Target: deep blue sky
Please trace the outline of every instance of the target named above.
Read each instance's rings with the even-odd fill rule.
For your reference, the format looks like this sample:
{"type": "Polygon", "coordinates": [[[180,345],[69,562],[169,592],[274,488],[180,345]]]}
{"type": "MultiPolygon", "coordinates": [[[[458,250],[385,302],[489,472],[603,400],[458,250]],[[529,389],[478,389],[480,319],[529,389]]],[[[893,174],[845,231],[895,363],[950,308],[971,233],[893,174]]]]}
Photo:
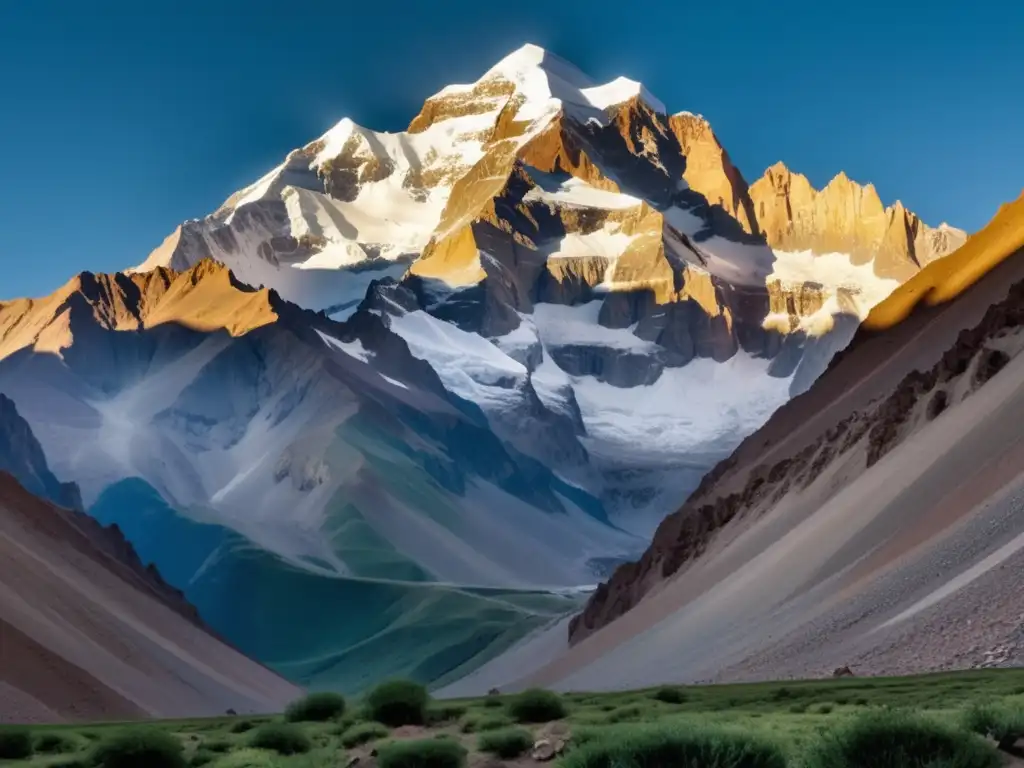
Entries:
{"type": "Polygon", "coordinates": [[[79,270],[114,270],[138,263],[182,220],[207,214],[232,192],[279,162],[287,151],[314,138],[345,115],[376,129],[403,129],[427,95],[449,82],[474,80],[502,55],[528,41],[543,45],[602,81],[623,73],[642,82],[671,109],[704,113],[749,181],[779,158],[820,186],[841,169],[859,181],[874,181],[885,203],[900,198],[932,224],[944,220],[972,231],[985,223],[1001,202],[1017,197],[1024,182],[1024,3],[936,0],[929,4],[871,0],[836,2],[793,0],[547,1],[293,0],[90,0],[0,0],[0,298],[47,293],[79,270]]]}

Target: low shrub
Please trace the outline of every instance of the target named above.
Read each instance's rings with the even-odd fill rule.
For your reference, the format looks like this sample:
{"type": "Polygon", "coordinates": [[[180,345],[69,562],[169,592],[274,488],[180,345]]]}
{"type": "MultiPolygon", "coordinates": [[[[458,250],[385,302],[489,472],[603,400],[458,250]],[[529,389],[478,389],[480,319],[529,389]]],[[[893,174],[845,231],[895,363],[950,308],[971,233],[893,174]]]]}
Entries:
{"type": "Polygon", "coordinates": [[[36,753],[51,754],[64,754],[77,751],[81,748],[82,742],[78,739],[71,735],[55,732],[39,734],[35,739],[34,744],[34,749],[36,753]]]}
{"type": "Polygon", "coordinates": [[[362,745],[388,736],[389,732],[388,728],[379,722],[365,722],[352,725],[341,734],[341,742],[344,747],[350,748],[362,745]]]}
{"type": "Polygon", "coordinates": [[[502,729],[507,727],[513,724],[513,720],[509,717],[503,714],[497,713],[488,713],[484,714],[469,715],[462,720],[460,724],[460,730],[464,733],[477,733],[502,729]]]}
{"type": "Polygon", "coordinates": [[[508,710],[513,719],[521,723],[544,723],[562,719],[567,716],[567,710],[560,696],[556,693],[541,689],[529,689],[512,698],[508,704],[508,710]]]}
{"type": "Polygon", "coordinates": [[[482,703],[485,708],[500,708],[506,705],[503,698],[497,695],[491,695],[484,699],[482,703]]]}
{"type": "Polygon", "coordinates": [[[201,748],[194,753],[189,761],[189,765],[193,768],[200,768],[213,762],[219,756],[215,753],[207,749],[201,748]]]}
{"type": "Polygon", "coordinates": [[[269,723],[257,728],[250,738],[249,745],[254,748],[271,751],[283,755],[301,754],[309,751],[312,747],[311,740],[299,725],[288,723],[269,723]]]}
{"type": "Polygon", "coordinates": [[[823,703],[818,706],[816,710],[818,714],[830,714],[834,710],[834,706],[830,703],[823,703]]]}
{"type": "Polygon", "coordinates": [[[454,740],[428,739],[385,743],[378,749],[377,762],[379,768],[463,768],[466,762],[467,750],[454,740]]]}
{"type": "Polygon", "coordinates": [[[240,720],[233,723],[229,729],[231,733],[238,734],[247,732],[253,729],[255,725],[251,720],[240,720]]]}
{"type": "Polygon", "coordinates": [[[983,736],[990,737],[1000,743],[1001,747],[1011,746],[1020,738],[1024,737],[1024,707],[986,702],[974,704],[967,709],[963,718],[963,725],[968,729],[983,736]]]}
{"type": "Polygon", "coordinates": [[[531,749],[534,743],[533,735],[527,730],[520,728],[510,728],[486,732],[480,736],[477,743],[479,751],[492,754],[501,759],[514,759],[531,749]]]}
{"type": "Polygon", "coordinates": [[[310,694],[303,698],[291,703],[285,710],[285,720],[289,722],[324,722],[340,718],[346,711],[346,700],[341,694],[326,692],[319,692],[310,694]]]}
{"type": "Polygon", "coordinates": [[[421,725],[426,722],[429,696],[424,686],[414,682],[403,680],[394,680],[381,683],[366,696],[365,705],[370,718],[392,727],[400,727],[406,725],[421,725]]]}
{"type": "Polygon", "coordinates": [[[209,768],[278,768],[280,763],[274,752],[257,749],[243,749],[221,757],[211,764],[209,768]]]}
{"type": "Polygon", "coordinates": [[[805,759],[806,768],[901,768],[908,766],[923,768],[994,768],[1000,764],[998,753],[971,733],[944,725],[918,715],[891,710],[863,713],[839,728],[825,732],[818,742],[811,747],[805,759]]]}
{"type": "Polygon", "coordinates": [[[31,733],[28,729],[19,727],[0,727],[0,759],[7,759],[16,760],[28,758],[33,754],[33,741],[31,733]]]}
{"type": "Polygon", "coordinates": [[[222,738],[210,738],[212,739],[207,739],[202,742],[201,748],[214,753],[223,754],[231,751],[234,745],[230,740],[222,738]]]}
{"type": "Polygon", "coordinates": [[[186,764],[181,741],[166,731],[142,727],[137,727],[115,733],[103,739],[94,747],[91,757],[92,763],[103,768],[138,768],[142,766],[149,768],[185,768],[186,764]]]}
{"type": "Polygon", "coordinates": [[[667,704],[681,704],[687,702],[687,693],[682,689],[675,686],[662,686],[652,694],[652,698],[667,704]]]}
{"type": "Polygon", "coordinates": [[[425,721],[427,725],[438,725],[455,721],[467,713],[468,707],[464,705],[448,704],[443,705],[432,705],[427,708],[425,721]]]}
{"type": "Polygon", "coordinates": [[[560,768],[689,768],[786,768],[787,760],[784,751],[774,743],[744,732],[695,726],[683,728],[642,728],[616,729],[614,733],[593,739],[575,748],[562,759],[560,768]]]}

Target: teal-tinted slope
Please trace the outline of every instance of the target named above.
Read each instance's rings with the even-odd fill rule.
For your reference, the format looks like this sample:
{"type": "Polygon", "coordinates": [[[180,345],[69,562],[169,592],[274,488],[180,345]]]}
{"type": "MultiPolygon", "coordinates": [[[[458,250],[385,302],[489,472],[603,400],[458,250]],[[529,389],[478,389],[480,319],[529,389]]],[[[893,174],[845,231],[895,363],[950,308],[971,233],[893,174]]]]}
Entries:
{"type": "MultiPolygon", "coordinates": [[[[545,593],[461,588],[416,581],[425,577],[410,566],[410,581],[337,577],[297,567],[262,549],[227,527],[194,521],[172,509],[152,487],[140,479],[127,479],[105,490],[90,511],[102,524],[118,523],[145,563],[153,562],[170,583],[183,590],[210,626],[244,652],[298,683],[314,688],[356,693],[384,678],[403,675],[434,686],[448,683],[489,660],[529,632],[578,606],[574,599],[545,593]]],[[[382,568],[376,536],[354,508],[342,508],[333,521],[337,537],[347,542],[346,557],[364,547],[374,552],[371,568],[382,568]]],[[[407,568],[396,554],[395,565],[407,568]]]]}

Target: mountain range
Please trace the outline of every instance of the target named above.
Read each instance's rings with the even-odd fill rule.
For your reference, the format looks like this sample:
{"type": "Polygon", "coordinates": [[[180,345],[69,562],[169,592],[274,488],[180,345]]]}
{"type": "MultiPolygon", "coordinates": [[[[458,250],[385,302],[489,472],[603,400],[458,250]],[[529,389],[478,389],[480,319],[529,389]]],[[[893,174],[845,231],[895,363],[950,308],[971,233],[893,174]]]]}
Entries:
{"type": "MultiPolygon", "coordinates": [[[[638,610],[725,529],[742,508],[750,461],[767,462],[763,434],[778,442],[798,424],[811,445],[825,422],[808,409],[852,374],[868,322],[976,240],[945,224],[930,228],[898,202],[886,207],[875,190],[839,174],[821,190],[779,163],[748,186],[703,116],[668,110],[640,84],[623,78],[599,85],[568,63],[530,44],[508,55],[473,84],[449,86],[431,97],[402,133],[377,133],[345,119],[204,218],[184,222],[139,266],[111,276],[83,272],[47,298],[0,303],[0,387],[16,404],[42,449],[14,448],[13,474],[31,491],[122,530],[140,557],[182,592],[208,626],[240,650],[300,685],[356,692],[384,676],[407,675],[439,688],[467,680],[528,636],[572,638],[577,656],[638,610]]],[[[797,482],[784,470],[768,466],[768,484],[797,482]]],[[[808,453],[813,476],[832,465],[808,453]]],[[[881,428],[865,416],[858,438],[881,428]]],[[[907,375],[916,356],[891,365],[907,375]]]]}

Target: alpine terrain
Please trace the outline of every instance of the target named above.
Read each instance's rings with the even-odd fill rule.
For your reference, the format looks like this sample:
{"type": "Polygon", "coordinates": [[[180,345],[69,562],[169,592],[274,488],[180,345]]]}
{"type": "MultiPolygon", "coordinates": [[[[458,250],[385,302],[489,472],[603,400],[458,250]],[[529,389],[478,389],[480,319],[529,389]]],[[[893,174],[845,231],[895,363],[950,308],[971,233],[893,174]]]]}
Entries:
{"type": "Polygon", "coordinates": [[[623,565],[590,598],[585,610],[461,683],[461,691],[495,683],[514,687],[536,682],[573,690],[610,690],[664,683],[817,677],[847,667],[859,675],[899,675],[950,669],[1019,666],[1023,663],[1021,560],[1024,544],[1024,455],[1019,428],[1024,375],[1024,197],[1006,206],[956,253],[923,269],[874,308],[852,342],[807,391],[782,407],[707,476],[694,494],[659,526],[652,543],[639,561],[623,565]]]}
{"type": "MultiPolygon", "coordinates": [[[[633,606],[697,554],[725,539],[706,535],[737,515],[738,500],[722,512],[713,499],[742,465],[736,457],[701,479],[792,397],[806,392],[766,425],[781,461],[796,442],[817,436],[829,413],[809,407],[842,371],[870,372],[849,362],[871,345],[861,341],[813,385],[880,301],[936,272],[967,235],[945,224],[930,228],[899,203],[884,207],[875,189],[839,175],[820,190],[779,163],[748,186],[702,116],[669,111],[640,85],[623,77],[602,85],[534,45],[512,52],[473,84],[448,86],[428,99],[403,133],[377,133],[345,119],[204,218],[184,222],[137,268],[113,275],[81,273],[47,298],[0,303],[0,389],[18,404],[57,477],[74,482],[89,513],[102,524],[116,523],[141,556],[181,590],[211,627],[242,651],[303,686],[358,691],[384,676],[403,675],[442,687],[469,676],[534,631],[565,646],[567,620],[597,583],[654,542],[641,564],[621,566],[572,623],[574,653],[608,633],[592,634],[633,606]],[[711,512],[665,516],[697,488],[687,507],[711,512]]],[[[38,471],[26,474],[35,492],[57,487],[38,471]]],[[[767,456],[751,437],[737,455],[767,456]]],[[[916,356],[888,363],[906,374],[916,356]]],[[[771,468],[771,483],[795,483],[771,468]]]]}

